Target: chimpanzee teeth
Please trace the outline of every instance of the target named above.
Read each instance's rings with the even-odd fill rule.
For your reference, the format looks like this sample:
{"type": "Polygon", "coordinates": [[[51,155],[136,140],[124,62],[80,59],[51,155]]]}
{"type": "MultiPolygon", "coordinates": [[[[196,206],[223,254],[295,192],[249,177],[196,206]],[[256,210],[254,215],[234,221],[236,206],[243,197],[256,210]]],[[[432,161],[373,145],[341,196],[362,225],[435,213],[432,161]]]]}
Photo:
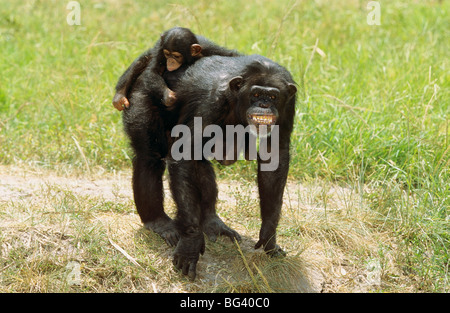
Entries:
{"type": "Polygon", "coordinates": [[[252,121],[258,124],[262,124],[269,125],[273,123],[274,119],[274,117],[269,115],[251,115],[251,117],[252,121]]]}

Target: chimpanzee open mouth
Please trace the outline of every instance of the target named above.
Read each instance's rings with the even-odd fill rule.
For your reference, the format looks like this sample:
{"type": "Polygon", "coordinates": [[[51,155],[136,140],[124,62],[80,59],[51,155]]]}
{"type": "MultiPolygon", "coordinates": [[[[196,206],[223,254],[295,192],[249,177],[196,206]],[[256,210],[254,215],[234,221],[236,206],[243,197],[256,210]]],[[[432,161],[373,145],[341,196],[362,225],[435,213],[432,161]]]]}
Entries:
{"type": "Polygon", "coordinates": [[[270,109],[255,108],[251,108],[251,109],[247,111],[247,120],[249,124],[252,124],[258,127],[258,126],[263,125],[273,125],[276,123],[277,119],[277,114],[276,114],[270,109]]]}
{"type": "Polygon", "coordinates": [[[274,125],[276,122],[277,117],[273,114],[249,114],[248,116],[249,122],[257,126],[260,125],[274,125]]]}
{"type": "Polygon", "coordinates": [[[271,127],[269,126],[275,125],[275,124],[277,120],[277,115],[275,114],[270,110],[264,110],[265,112],[257,112],[248,113],[247,116],[247,120],[249,124],[249,125],[253,125],[257,128],[253,130],[252,129],[252,133],[257,136],[261,136],[265,137],[271,133],[271,127]],[[260,127],[265,125],[266,126],[267,126],[265,130],[261,133],[260,127]]]}

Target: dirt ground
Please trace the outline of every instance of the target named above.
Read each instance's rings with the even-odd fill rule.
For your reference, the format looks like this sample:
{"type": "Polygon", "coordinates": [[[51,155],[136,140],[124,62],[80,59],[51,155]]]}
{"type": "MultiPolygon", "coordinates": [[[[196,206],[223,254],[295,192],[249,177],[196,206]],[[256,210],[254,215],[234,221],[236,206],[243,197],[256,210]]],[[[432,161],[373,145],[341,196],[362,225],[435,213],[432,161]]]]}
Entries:
{"type": "MultiPolygon", "coordinates": [[[[289,181],[284,196],[283,215],[278,229],[280,245],[287,248],[289,254],[301,256],[302,268],[295,274],[296,286],[294,291],[303,292],[367,292],[378,288],[382,285],[381,277],[380,260],[375,258],[378,235],[369,232],[366,227],[367,212],[359,209],[361,205],[356,188],[342,187],[322,183],[317,181],[303,184],[289,181]],[[365,250],[362,262],[354,252],[365,250]]],[[[90,198],[99,198],[110,201],[128,201],[132,204],[131,171],[112,173],[100,171],[88,175],[38,169],[7,166],[0,166],[0,206],[19,201],[35,202],[39,201],[44,186],[57,186],[62,190],[69,190],[74,194],[90,198]]],[[[258,207],[257,188],[255,184],[241,181],[220,181],[218,205],[224,208],[225,214],[228,207],[258,207]]],[[[198,278],[200,282],[213,284],[219,272],[228,266],[226,255],[222,259],[207,253],[200,258],[198,278]]],[[[234,211],[230,209],[231,218],[225,220],[242,235],[241,249],[245,251],[254,251],[253,247],[257,239],[257,232],[250,230],[247,224],[233,220],[234,211]]],[[[133,228],[139,228],[140,221],[136,212],[129,216],[133,228]]],[[[0,214],[0,230],[7,230],[12,223],[2,219],[0,214]]],[[[103,214],[104,223],[117,223],[117,218],[110,218],[103,214]]],[[[172,250],[165,246],[163,253],[169,260],[172,250]]],[[[165,189],[167,201],[172,201],[166,180],[165,189]]],[[[177,290],[163,289],[158,291],[179,291],[177,290]]],[[[259,212],[253,210],[254,216],[259,212]]]]}

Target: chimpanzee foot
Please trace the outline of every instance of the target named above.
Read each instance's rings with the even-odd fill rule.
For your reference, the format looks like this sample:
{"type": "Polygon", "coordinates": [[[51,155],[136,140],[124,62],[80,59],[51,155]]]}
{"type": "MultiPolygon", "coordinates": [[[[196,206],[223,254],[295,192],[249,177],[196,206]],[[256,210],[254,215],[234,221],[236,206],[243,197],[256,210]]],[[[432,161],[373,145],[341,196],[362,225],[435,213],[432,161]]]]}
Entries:
{"type": "Polygon", "coordinates": [[[182,271],[183,275],[187,275],[191,281],[195,280],[196,274],[196,269],[197,263],[199,259],[200,254],[204,254],[205,250],[205,244],[204,237],[203,233],[199,230],[192,229],[187,231],[185,235],[180,238],[179,242],[174,251],[173,264],[175,268],[182,271]]]}
{"type": "Polygon", "coordinates": [[[287,255],[287,253],[281,248],[277,245],[276,244],[276,248],[274,250],[266,251],[267,254],[272,257],[286,257],[287,255]]]}
{"type": "Polygon", "coordinates": [[[208,237],[209,241],[215,242],[218,236],[224,235],[230,238],[234,242],[235,238],[238,242],[242,241],[240,235],[235,231],[227,226],[216,214],[206,217],[203,223],[203,231],[208,237]]]}
{"type": "MultiPolygon", "coordinates": [[[[279,246],[276,243],[275,246],[276,247],[270,248],[265,247],[264,249],[266,254],[270,256],[271,257],[286,257],[287,253],[279,246]]],[[[259,248],[257,243],[257,245],[255,247],[256,249],[259,248]]]]}
{"type": "Polygon", "coordinates": [[[165,240],[168,245],[173,247],[176,246],[179,240],[179,234],[175,226],[175,222],[166,215],[144,224],[144,227],[158,234],[165,240]]]}
{"type": "Polygon", "coordinates": [[[256,243],[255,248],[256,249],[263,247],[266,254],[272,257],[284,257],[288,254],[276,243],[275,235],[274,235],[270,237],[267,237],[264,236],[256,243]]]}

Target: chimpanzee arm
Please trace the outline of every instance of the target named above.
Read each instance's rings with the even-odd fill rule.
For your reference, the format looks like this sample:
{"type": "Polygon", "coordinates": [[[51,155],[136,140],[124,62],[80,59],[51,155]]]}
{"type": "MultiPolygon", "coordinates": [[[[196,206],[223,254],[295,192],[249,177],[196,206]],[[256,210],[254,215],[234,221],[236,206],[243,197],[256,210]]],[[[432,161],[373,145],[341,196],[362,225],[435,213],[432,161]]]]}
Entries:
{"type": "Polygon", "coordinates": [[[202,48],[202,55],[205,56],[211,56],[215,55],[220,56],[232,56],[230,57],[239,56],[243,55],[241,54],[235,50],[228,49],[220,46],[202,36],[198,35],[196,35],[197,39],[199,43],[202,48]]]}
{"type": "Polygon", "coordinates": [[[116,93],[120,93],[124,96],[128,97],[128,94],[131,89],[130,87],[132,86],[138,77],[145,69],[151,61],[153,52],[153,47],[143,53],[136,59],[133,62],[121,76],[118,81],[115,88],[116,89],[116,93]]]}
{"type": "MultiPolygon", "coordinates": [[[[276,244],[276,230],[281,213],[283,194],[287,179],[289,169],[290,153],[290,137],[292,132],[295,113],[295,97],[291,97],[289,101],[287,102],[283,111],[280,110],[280,119],[277,132],[273,130],[270,137],[263,138],[266,142],[267,151],[271,153],[271,157],[276,157],[278,154],[278,159],[276,163],[276,169],[267,166],[267,163],[272,163],[271,159],[263,161],[261,157],[258,153],[258,186],[260,198],[260,206],[262,223],[258,242],[255,246],[256,249],[262,246],[269,255],[276,256],[281,255],[283,256],[287,254],[276,244]],[[265,168],[270,170],[263,170],[263,164],[265,168]]],[[[262,143],[264,142],[260,141],[260,153],[262,143]]]]}
{"type": "Polygon", "coordinates": [[[153,105],[158,105],[160,104],[168,106],[172,105],[176,99],[173,91],[169,89],[161,73],[161,66],[156,66],[154,58],[147,67],[142,74],[143,82],[144,86],[142,91],[146,94],[150,96],[157,101],[153,105]]]}
{"type": "Polygon", "coordinates": [[[128,98],[131,90],[137,79],[147,66],[153,57],[153,49],[149,49],[136,59],[121,76],[116,86],[116,92],[113,98],[112,103],[114,107],[120,111],[125,107],[128,108],[129,104],[128,98]]]}
{"type": "Polygon", "coordinates": [[[280,147],[278,168],[273,171],[262,171],[262,164],[268,161],[262,161],[258,155],[258,186],[260,198],[260,203],[262,223],[260,231],[259,240],[255,246],[256,249],[262,246],[267,253],[272,256],[285,255],[287,254],[276,244],[276,230],[280,216],[282,205],[283,194],[287,178],[289,167],[289,147],[280,147]]]}

